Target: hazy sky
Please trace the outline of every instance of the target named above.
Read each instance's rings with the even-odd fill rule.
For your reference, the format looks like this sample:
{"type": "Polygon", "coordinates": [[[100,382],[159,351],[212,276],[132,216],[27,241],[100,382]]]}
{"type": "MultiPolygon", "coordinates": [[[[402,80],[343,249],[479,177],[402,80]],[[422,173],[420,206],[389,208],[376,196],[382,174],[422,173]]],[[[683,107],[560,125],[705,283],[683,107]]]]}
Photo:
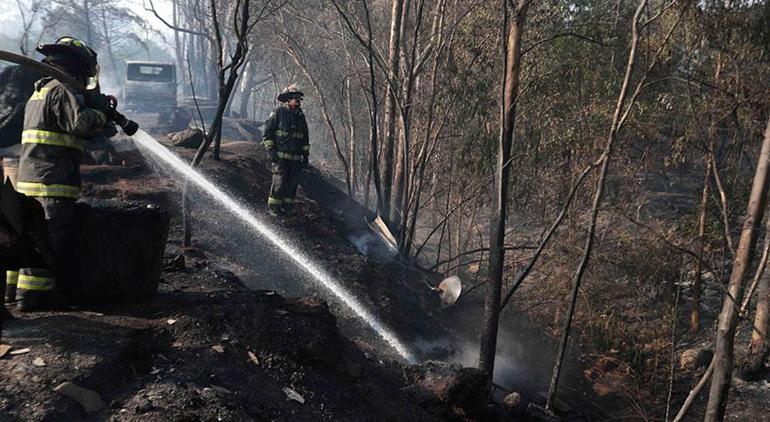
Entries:
{"type": "MultiPolygon", "coordinates": [[[[0,34],[15,37],[19,36],[22,28],[21,17],[17,4],[17,0],[0,0],[0,34]]],[[[130,8],[138,15],[146,19],[152,27],[166,34],[170,33],[166,27],[150,12],[144,11],[143,2],[149,5],[148,0],[119,0],[120,4],[130,8]]],[[[171,21],[171,0],[153,0],[154,5],[161,15],[169,21],[171,21]]],[[[25,7],[29,7],[33,0],[18,0],[25,7]]],[[[44,41],[52,41],[59,36],[64,34],[52,34],[50,36],[52,40],[44,39],[44,41]]]]}

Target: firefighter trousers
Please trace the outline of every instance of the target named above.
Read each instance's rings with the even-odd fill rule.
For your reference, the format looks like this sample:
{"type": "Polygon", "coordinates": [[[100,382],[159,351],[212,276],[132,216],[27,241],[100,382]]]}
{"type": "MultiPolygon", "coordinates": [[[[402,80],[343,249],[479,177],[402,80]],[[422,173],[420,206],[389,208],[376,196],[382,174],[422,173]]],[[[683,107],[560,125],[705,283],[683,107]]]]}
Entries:
{"type": "Polygon", "coordinates": [[[268,207],[275,209],[280,209],[289,210],[293,208],[303,166],[302,161],[297,161],[280,159],[272,164],[272,183],[268,200],[268,207]]]}
{"type": "Polygon", "coordinates": [[[48,226],[49,240],[53,255],[55,268],[23,268],[19,271],[17,287],[23,297],[24,291],[53,292],[54,288],[62,296],[68,296],[69,292],[75,287],[79,270],[79,244],[75,228],[75,199],[51,197],[35,197],[36,200],[42,204],[48,226]]]}

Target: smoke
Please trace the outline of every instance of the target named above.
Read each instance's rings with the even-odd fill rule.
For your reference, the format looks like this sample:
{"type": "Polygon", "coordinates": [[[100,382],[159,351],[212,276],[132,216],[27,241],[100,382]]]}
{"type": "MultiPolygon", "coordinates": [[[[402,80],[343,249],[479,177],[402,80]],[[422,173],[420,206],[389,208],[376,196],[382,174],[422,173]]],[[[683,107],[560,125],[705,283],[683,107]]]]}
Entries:
{"type": "Polygon", "coordinates": [[[100,72],[99,79],[99,85],[102,93],[118,97],[122,97],[122,83],[118,79],[118,75],[116,75],[111,72],[100,72]]]}
{"type": "Polygon", "coordinates": [[[375,234],[370,231],[355,232],[347,236],[348,241],[352,243],[359,253],[379,261],[389,261],[396,257],[398,252],[389,247],[375,234]]]}
{"type": "MultiPolygon", "coordinates": [[[[498,337],[497,350],[495,360],[495,367],[493,379],[494,383],[509,390],[515,391],[530,390],[530,392],[541,391],[546,387],[545,383],[550,375],[550,365],[552,352],[541,343],[542,338],[535,338],[517,330],[516,331],[501,327],[498,337]]],[[[466,367],[478,367],[479,354],[480,348],[478,339],[473,339],[467,334],[460,339],[455,341],[445,338],[427,340],[422,338],[416,340],[412,346],[418,355],[427,359],[440,360],[466,367]]]]}

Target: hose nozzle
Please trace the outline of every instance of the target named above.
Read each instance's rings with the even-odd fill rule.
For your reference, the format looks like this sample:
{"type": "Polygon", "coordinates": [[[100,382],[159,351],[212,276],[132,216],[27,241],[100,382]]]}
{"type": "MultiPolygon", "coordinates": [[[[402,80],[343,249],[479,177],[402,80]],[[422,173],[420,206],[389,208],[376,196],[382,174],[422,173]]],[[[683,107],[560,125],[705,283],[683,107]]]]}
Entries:
{"type": "Polygon", "coordinates": [[[128,119],[122,114],[117,111],[118,102],[117,98],[113,95],[107,95],[112,111],[112,120],[119,126],[120,126],[127,135],[132,136],[138,131],[139,127],[135,121],[128,119]]]}
{"type": "Polygon", "coordinates": [[[134,121],[127,118],[116,110],[114,110],[112,119],[117,125],[121,127],[126,134],[130,136],[134,135],[139,129],[139,125],[134,121]]]}

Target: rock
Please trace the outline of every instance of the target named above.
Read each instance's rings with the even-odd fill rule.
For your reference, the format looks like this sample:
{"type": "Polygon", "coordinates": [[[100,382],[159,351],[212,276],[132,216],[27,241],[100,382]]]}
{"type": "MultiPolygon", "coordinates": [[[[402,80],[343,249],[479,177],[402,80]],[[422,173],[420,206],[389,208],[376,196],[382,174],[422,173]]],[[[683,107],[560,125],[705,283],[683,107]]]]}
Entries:
{"type": "Polygon", "coordinates": [[[2,344],[0,344],[0,358],[4,357],[11,349],[12,347],[8,345],[2,344]]]}
{"type": "Polygon", "coordinates": [[[72,399],[81,405],[86,413],[94,413],[104,408],[106,404],[102,399],[99,394],[91,390],[86,389],[71,382],[64,382],[53,389],[55,391],[72,399]]]}
{"type": "Polygon", "coordinates": [[[223,387],[214,385],[211,385],[211,387],[217,394],[222,395],[226,395],[231,394],[233,393],[229,390],[223,387]]]}
{"type": "Polygon", "coordinates": [[[186,268],[186,264],[185,255],[177,253],[166,259],[163,267],[164,271],[168,271],[173,272],[178,271],[182,271],[186,268]]]}
{"type": "Polygon", "coordinates": [[[217,345],[213,345],[211,348],[214,352],[219,353],[224,353],[224,347],[218,344],[217,345]]]}
{"type": "Polygon", "coordinates": [[[259,128],[262,123],[248,119],[236,118],[224,118],[222,124],[222,138],[234,140],[257,141],[261,139],[262,134],[259,128]]]}
{"type": "Polygon", "coordinates": [[[47,366],[46,362],[41,358],[38,357],[34,359],[33,360],[32,364],[35,366],[39,367],[43,367],[47,366]]]}
{"type": "Polygon", "coordinates": [[[512,410],[516,408],[521,402],[521,398],[520,394],[516,392],[513,392],[507,395],[506,395],[503,401],[504,406],[510,410],[512,410]]]}
{"type": "Polygon", "coordinates": [[[203,398],[208,400],[212,400],[217,398],[217,394],[215,390],[214,389],[209,387],[204,387],[200,394],[203,398]]]}
{"type": "Polygon", "coordinates": [[[154,406],[150,400],[144,398],[140,398],[138,402],[134,408],[134,410],[136,414],[140,414],[147,413],[153,410],[154,410],[154,406]]]}
{"type": "Polygon", "coordinates": [[[259,361],[257,357],[253,352],[249,351],[247,351],[247,355],[250,361],[257,365],[259,365],[259,361]]]}
{"type": "Polygon", "coordinates": [[[197,129],[186,129],[179,132],[174,133],[170,133],[167,135],[172,142],[174,146],[182,147],[187,148],[198,148],[203,141],[203,133],[201,130],[196,128],[197,129]]]}
{"type": "Polygon", "coordinates": [[[193,115],[191,109],[180,107],[169,110],[164,110],[163,112],[159,113],[157,122],[153,130],[156,133],[165,133],[181,131],[188,127],[192,119],[193,115]]]}
{"type": "Polygon", "coordinates": [[[298,393],[292,389],[288,387],[283,387],[283,391],[286,395],[288,401],[296,401],[300,403],[300,404],[304,404],[305,403],[305,399],[298,393]]]}
{"type": "Polygon", "coordinates": [[[410,381],[428,392],[438,400],[452,407],[458,407],[471,418],[479,418],[484,414],[487,402],[487,384],[486,377],[483,372],[475,368],[462,368],[456,365],[451,365],[441,362],[427,362],[409,369],[408,374],[410,381]]]}
{"type": "Polygon", "coordinates": [[[694,370],[709,364],[713,356],[713,352],[709,349],[704,347],[694,348],[684,350],[679,357],[679,364],[681,369],[694,370]]]}
{"type": "Polygon", "coordinates": [[[31,349],[27,348],[23,348],[21,349],[17,349],[10,352],[10,355],[17,355],[26,354],[31,352],[31,349]]]}

